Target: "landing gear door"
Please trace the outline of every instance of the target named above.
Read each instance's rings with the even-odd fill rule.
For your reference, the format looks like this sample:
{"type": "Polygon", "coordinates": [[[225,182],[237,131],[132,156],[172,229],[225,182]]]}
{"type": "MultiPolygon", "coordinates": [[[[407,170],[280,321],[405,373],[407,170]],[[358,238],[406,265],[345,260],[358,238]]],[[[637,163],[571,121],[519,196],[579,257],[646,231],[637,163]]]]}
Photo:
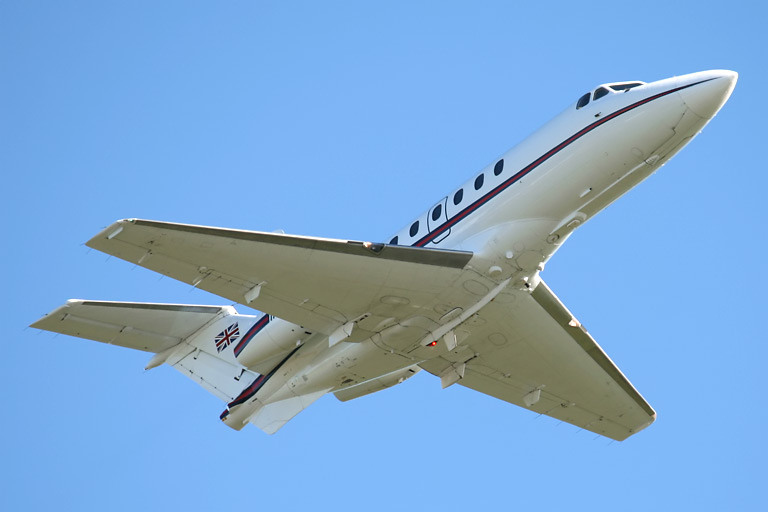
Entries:
{"type": "Polygon", "coordinates": [[[434,245],[445,239],[450,233],[450,228],[447,228],[446,225],[448,220],[447,215],[447,196],[431,208],[427,216],[427,223],[430,233],[437,231],[439,233],[431,240],[434,245]]]}

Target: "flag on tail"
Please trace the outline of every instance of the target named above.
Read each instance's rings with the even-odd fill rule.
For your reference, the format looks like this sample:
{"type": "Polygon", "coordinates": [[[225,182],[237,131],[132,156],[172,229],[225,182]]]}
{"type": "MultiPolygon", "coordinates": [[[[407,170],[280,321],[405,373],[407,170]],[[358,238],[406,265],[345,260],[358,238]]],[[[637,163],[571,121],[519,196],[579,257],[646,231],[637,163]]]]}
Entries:
{"type": "Polygon", "coordinates": [[[238,323],[234,323],[225,329],[215,337],[215,344],[217,352],[221,352],[228,346],[236,341],[240,336],[238,323]]]}

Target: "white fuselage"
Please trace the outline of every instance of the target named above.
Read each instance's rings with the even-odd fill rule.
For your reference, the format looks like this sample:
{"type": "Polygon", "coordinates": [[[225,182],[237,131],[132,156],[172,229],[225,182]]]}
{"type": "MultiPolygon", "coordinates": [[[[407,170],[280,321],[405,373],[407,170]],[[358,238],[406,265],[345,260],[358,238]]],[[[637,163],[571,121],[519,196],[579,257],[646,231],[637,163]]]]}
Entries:
{"type": "MultiPolygon", "coordinates": [[[[659,168],[697,134],[722,106],[733,88],[736,74],[729,71],[706,71],[620,89],[624,84],[603,85],[571,106],[438,202],[393,236],[392,244],[471,251],[474,255],[468,266],[497,283],[513,283],[535,288],[540,270],[575,229],[659,168]]],[[[412,346],[428,341],[405,327],[391,328],[384,326],[374,337],[355,343],[339,343],[329,347],[327,336],[314,336],[278,366],[277,371],[259,387],[258,403],[241,411],[231,408],[226,423],[241,421],[253,413],[253,407],[291,397],[343,388],[345,373],[371,378],[404,370],[420,361],[412,346]],[[371,366],[366,366],[367,356],[379,356],[384,348],[393,355],[383,364],[380,357],[371,357],[371,366]]],[[[491,291],[457,307],[468,313],[494,297],[491,291]]],[[[458,325],[463,319],[458,317],[450,325],[458,325]]]]}

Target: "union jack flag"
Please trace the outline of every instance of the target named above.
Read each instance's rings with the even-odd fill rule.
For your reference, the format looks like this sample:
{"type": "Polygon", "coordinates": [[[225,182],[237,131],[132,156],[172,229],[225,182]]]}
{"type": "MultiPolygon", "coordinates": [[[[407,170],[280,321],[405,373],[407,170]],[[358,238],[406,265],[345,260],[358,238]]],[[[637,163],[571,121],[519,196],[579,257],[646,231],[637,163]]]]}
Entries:
{"type": "Polygon", "coordinates": [[[240,336],[238,324],[234,323],[228,327],[220,333],[215,337],[215,345],[218,352],[222,351],[229,345],[237,340],[240,336]]]}

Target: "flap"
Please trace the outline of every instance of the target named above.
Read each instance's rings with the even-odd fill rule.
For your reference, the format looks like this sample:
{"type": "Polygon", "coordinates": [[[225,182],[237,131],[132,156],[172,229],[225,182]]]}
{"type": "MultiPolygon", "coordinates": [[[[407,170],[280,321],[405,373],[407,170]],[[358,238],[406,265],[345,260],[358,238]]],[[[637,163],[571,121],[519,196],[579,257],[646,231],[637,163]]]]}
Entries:
{"type": "Polygon", "coordinates": [[[542,414],[547,415],[616,440],[623,440],[654,422],[655,412],[595,341],[542,281],[532,293],[513,289],[500,295],[478,313],[477,318],[458,327],[456,333],[461,342],[448,355],[425,362],[419,366],[438,376],[443,375],[458,364],[465,363],[463,377],[453,380],[465,386],[542,414]]]}
{"type": "Polygon", "coordinates": [[[365,314],[382,298],[390,295],[407,298],[414,308],[429,303],[434,297],[452,286],[472,256],[470,252],[431,249],[316,238],[131,219],[116,222],[88,242],[88,246],[174,278],[239,303],[245,304],[309,329],[330,335],[341,326],[365,314]]]}

